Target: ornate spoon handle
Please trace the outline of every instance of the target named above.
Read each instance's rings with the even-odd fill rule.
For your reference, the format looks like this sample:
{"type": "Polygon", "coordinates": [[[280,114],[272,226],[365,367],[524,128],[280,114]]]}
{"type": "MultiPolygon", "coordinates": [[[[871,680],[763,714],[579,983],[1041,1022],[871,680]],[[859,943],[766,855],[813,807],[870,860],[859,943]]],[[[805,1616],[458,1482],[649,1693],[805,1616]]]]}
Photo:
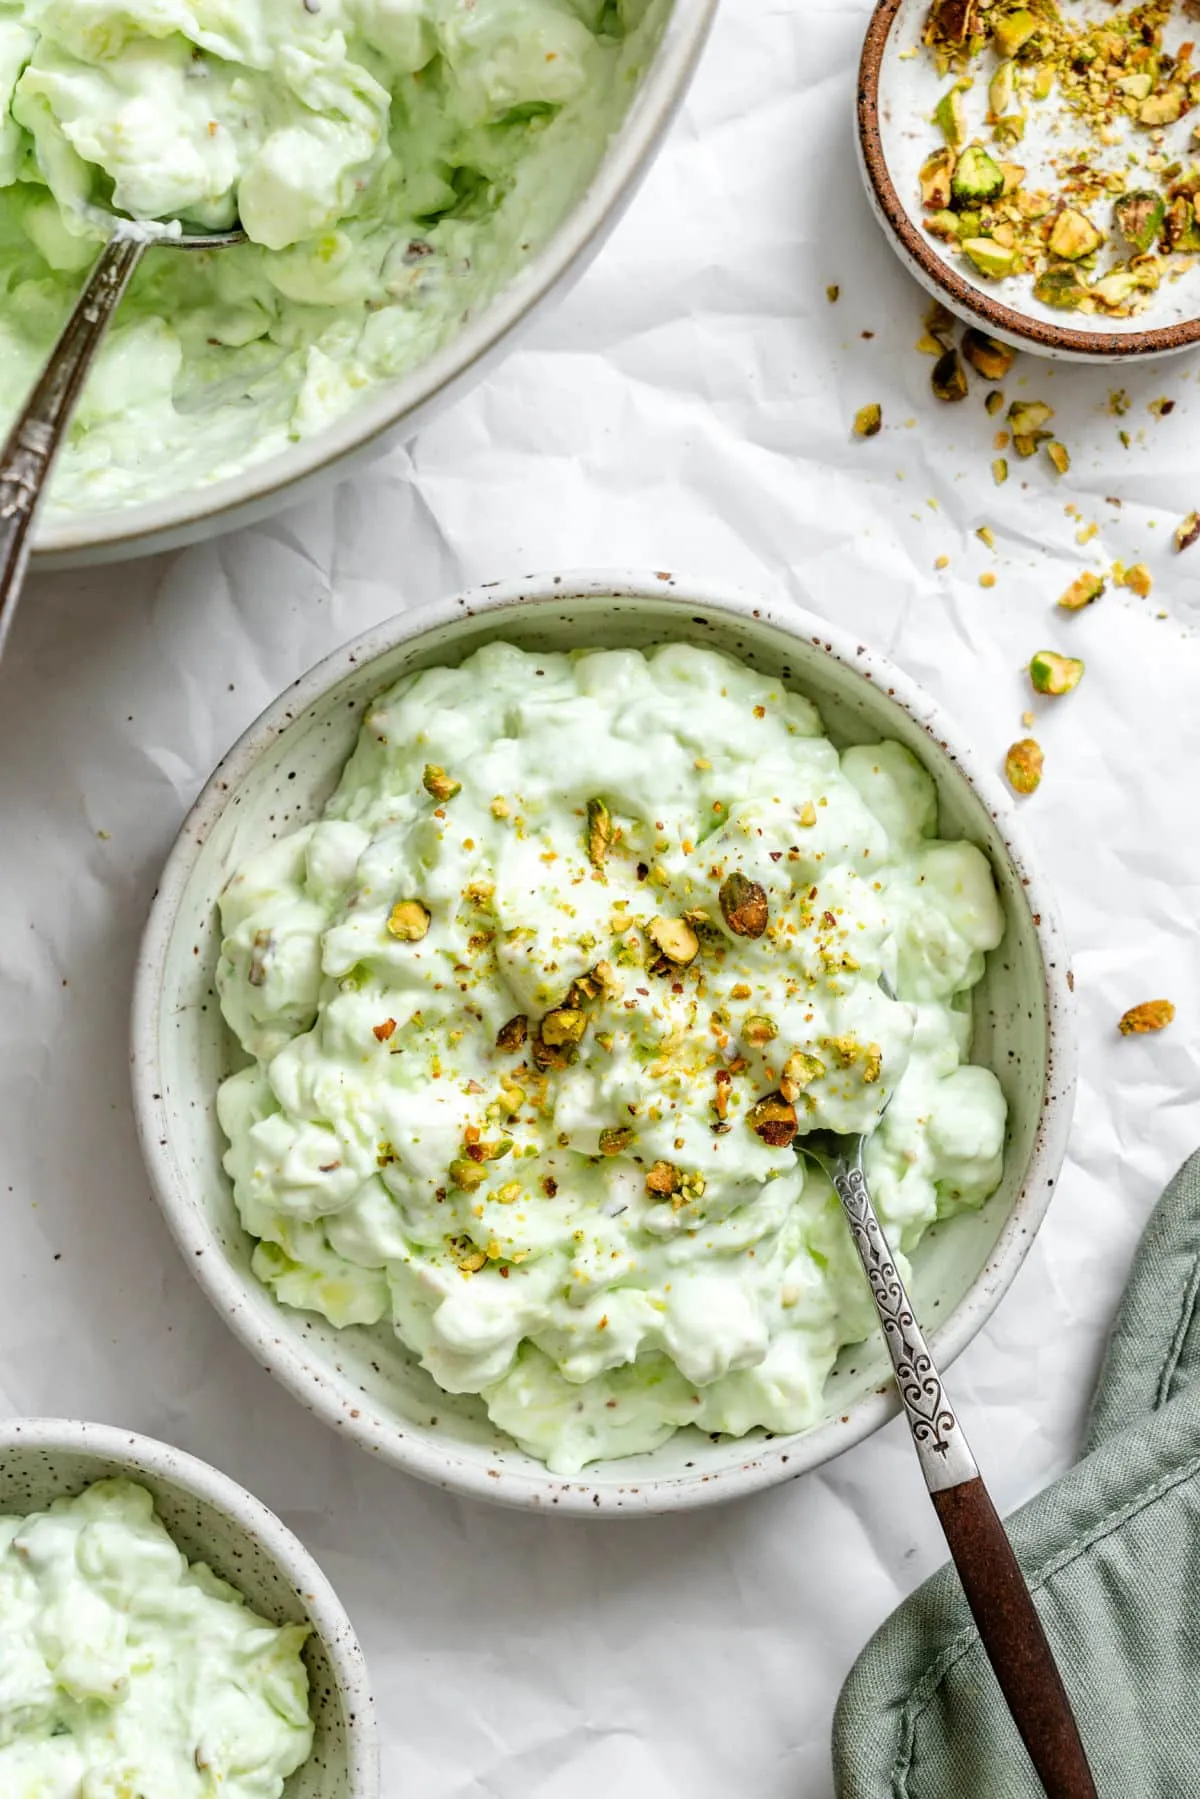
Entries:
{"type": "Polygon", "coordinates": [[[920,1464],[982,1642],[1018,1730],[1049,1799],[1098,1799],[1069,1699],[1022,1572],[949,1401],[873,1207],[860,1162],[823,1162],[841,1201],[875,1301],[920,1464]]]}
{"type": "Polygon", "coordinates": [[[146,246],[146,241],[117,235],[107,242],[40,378],[12,428],[0,456],[0,653],[13,617],[28,558],[32,524],[53,463],[92,360],[146,246]]]}

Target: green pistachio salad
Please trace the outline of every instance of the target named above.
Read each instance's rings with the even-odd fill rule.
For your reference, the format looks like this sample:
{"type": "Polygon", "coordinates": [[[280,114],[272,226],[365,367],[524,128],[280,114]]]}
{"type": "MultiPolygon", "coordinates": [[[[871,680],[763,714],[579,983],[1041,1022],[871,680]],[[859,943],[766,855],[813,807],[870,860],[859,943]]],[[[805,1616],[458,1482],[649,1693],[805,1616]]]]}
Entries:
{"type": "Polygon", "coordinates": [[[424,361],[465,321],[480,311],[557,225],[589,181],[655,47],[670,0],[0,0],[0,425],[19,408],[99,248],[97,209],[207,230],[241,221],[252,242],[219,252],[149,252],[84,396],[53,494],[60,508],[107,509],[226,476],[318,430],[369,390],[424,361]]]}
{"type": "Polygon", "coordinates": [[[811,702],[723,655],[677,643],[652,649],[533,655],[501,643],[406,678],[370,706],[358,744],[322,819],[277,841],[234,874],[221,898],[220,1004],[251,1061],[218,1094],[228,1168],[259,1276],[286,1305],[318,1311],[337,1326],[389,1323],[444,1390],[481,1395],[493,1421],[557,1472],[653,1447],[688,1423],[710,1432],[797,1431],[821,1416],[823,1384],[840,1348],[872,1330],[871,1300],[831,1184],[796,1151],[808,1130],[872,1131],[867,1171],[894,1245],[909,1252],[933,1220],[981,1203],[1000,1181],[1007,1107],[994,1074],[970,1064],[971,992],[1004,928],[988,862],[973,844],[938,840],[933,782],[897,743],[834,749],[811,702]]]}
{"type": "Polygon", "coordinates": [[[248,1609],[239,1594],[200,1563],[190,1566],[157,1517],[150,1493],[128,1480],[110,1478],[27,1518],[0,1517],[0,1799],[216,1799],[279,1799],[287,1779],[308,1757],[313,1744],[301,1626],[274,1627],[248,1609]]]}

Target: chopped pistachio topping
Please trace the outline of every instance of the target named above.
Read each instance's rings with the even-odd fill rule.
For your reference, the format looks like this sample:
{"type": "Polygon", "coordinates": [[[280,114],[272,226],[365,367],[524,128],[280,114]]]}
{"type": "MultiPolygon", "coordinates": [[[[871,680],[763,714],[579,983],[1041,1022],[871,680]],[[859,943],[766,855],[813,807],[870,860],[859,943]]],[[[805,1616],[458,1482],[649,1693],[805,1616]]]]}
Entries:
{"type": "Polygon", "coordinates": [[[600,1131],[598,1141],[599,1152],[603,1155],[609,1157],[621,1155],[630,1148],[635,1140],[635,1131],[631,1126],[607,1127],[600,1131]]]}
{"type": "Polygon", "coordinates": [[[1035,654],[1029,665],[1030,679],[1036,691],[1044,695],[1060,696],[1074,690],[1079,684],[1084,672],[1084,662],[1080,659],[1063,656],[1052,651],[1045,650],[1035,654]]]}
{"type": "Polygon", "coordinates": [[[931,375],[931,388],[937,398],[948,403],[960,401],[966,397],[968,390],[966,374],[958,351],[952,348],[945,351],[935,365],[931,375]]]}
{"type": "Polygon", "coordinates": [[[462,784],[449,776],[444,768],[437,764],[426,763],[423,773],[423,787],[439,804],[446,803],[460,792],[462,784]]]}
{"type": "Polygon", "coordinates": [[[1140,563],[1128,567],[1124,572],[1123,584],[1129,588],[1141,598],[1148,598],[1153,588],[1153,579],[1146,565],[1140,563]]]}
{"type": "Polygon", "coordinates": [[[1015,351],[1004,344],[973,327],[969,327],[964,334],[962,342],[962,353],[969,364],[984,378],[991,381],[1002,381],[1010,371],[1015,359],[1015,351]]]}
{"type": "Polygon", "coordinates": [[[448,1172],[453,1186],[464,1191],[473,1191],[482,1185],[487,1178],[487,1170],[481,1163],[466,1157],[451,1162],[448,1172]]]}
{"type": "Polygon", "coordinates": [[[762,886],[738,872],[727,875],[719,888],[718,898],[723,917],[731,932],[738,936],[753,938],[762,937],[770,918],[766,893],[762,886]]]}
{"type": "Polygon", "coordinates": [[[1003,458],[996,458],[991,465],[993,480],[997,486],[1002,485],[1007,481],[1009,473],[1008,461],[1003,458]]]}
{"type": "Polygon", "coordinates": [[[794,1104],[801,1092],[826,1072],[825,1065],[818,1057],[801,1051],[795,1051],[785,1060],[779,1092],[784,1100],[794,1104]]]}
{"type": "Polygon", "coordinates": [[[1175,1005],[1168,1000],[1160,999],[1140,1003],[1126,1011],[1119,1021],[1119,1029],[1122,1035],[1143,1034],[1161,1031],[1172,1022],[1175,1016],[1175,1005]]]}
{"type": "Polygon", "coordinates": [[[604,801],[594,797],[587,803],[586,847],[588,858],[594,867],[602,867],[613,842],[613,829],[611,815],[604,801]]]}
{"type": "Polygon", "coordinates": [[[585,1034],[587,1023],[587,1014],[582,1010],[570,1007],[560,1007],[549,1012],[542,1021],[539,1034],[543,1043],[555,1049],[578,1044],[585,1034]]]}
{"type": "Polygon", "coordinates": [[[700,946],[696,931],[682,918],[660,917],[653,918],[647,927],[647,934],[657,949],[670,961],[681,966],[689,965],[698,955],[700,946]]]}
{"type": "Polygon", "coordinates": [[[387,920],[387,933],[398,941],[415,942],[424,938],[430,928],[431,916],[428,910],[420,901],[413,899],[403,899],[393,906],[387,920]]]}
{"type": "Polygon", "coordinates": [[[877,401],[861,407],[855,414],[853,429],[855,436],[862,438],[874,437],[882,430],[882,407],[877,401]]]}
{"type": "Polygon", "coordinates": [[[671,1162],[659,1159],[655,1162],[646,1174],[645,1187],[649,1193],[660,1196],[668,1196],[680,1191],[682,1177],[679,1169],[671,1162]]]}
{"type": "Polygon", "coordinates": [[[528,1020],[525,1014],[518,1014],[507,1021],[497,1033],[496,1042],[497,1047],[504,1051],[515,1052],[524,1046],[528,1037],[528,1020]]]}
{"type": "Polygon", "coordinates": [[[741,1027],[740,1035],[744,1041],[754,1047],[761,1047],[778,1037],[778,1027],[771,1018],[763,1014],[750,1014],[744,1021],[741,1027]]]}
{"type": "Polygon", "coordinates": [[[1194,511],[1189,513],[1176,529],[1173,537],[1177,551],[1181,552],[1191,547],[1200,537],[1200,513],[1194,511]]]}
{"type": "Polygon", "coordinates": [[[1070,470],[1070,456],[1065,446],[1056,440],[1051,440],[1045,446],[1047,457],[1059,475],[1064,475],[1070,470]]]}
{"type": "Polygon", "coordinates": [[[751,1109],[746,1117],[750,1127],[761,1140],[771,1147],[788,1147],[798,1133],[798,1120],[794,1105],[778,1092],[761,1098],[751,1109]]]}
{"type": "Polygon", "coordinates": [[[1092,571],[1083,571],[1060,596],[1057,603],[1060,608],[1069,611],[1078,611],[1092,603],[1102,595],[1106,584],[1104,578],[1092,571]]]}
{"type": "Polygon", "coordinates": [[[1032,794],[1041,782],[1044,758],[1041,748],[1033,738],[1027,738],[1014,743],[1006,754],[1005,771],[1008,781],[1016,793],[1023,795],[1032,794]]]}

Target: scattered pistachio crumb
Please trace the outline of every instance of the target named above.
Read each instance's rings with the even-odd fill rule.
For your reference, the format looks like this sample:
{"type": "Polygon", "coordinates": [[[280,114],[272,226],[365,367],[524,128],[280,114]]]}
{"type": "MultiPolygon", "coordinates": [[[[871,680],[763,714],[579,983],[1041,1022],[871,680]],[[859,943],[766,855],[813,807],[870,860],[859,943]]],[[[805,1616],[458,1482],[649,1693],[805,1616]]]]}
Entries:
{"type": "Polygon", "coordinates": [[[1002,457],[994,459],[991,465],[991,470],[994,483],[998,486],[1002,485],[1008,480],[1009,468],[1007,460],[1002,457]]]}
{"type": "Polygon", "coordinates": [[[882,407],[877,401],[864,406],[856,412],[853,427],[854,435],[861,438],[868,438],[879,434],[882,428],[882,407]]]}
{"type": "Polygon", "coordinates": [[[1085,666],[1081,659],[1064,656],[1052,651],[1046,650],[1035,653],[1029,664],[1029,674],[1033,686],[1039,694],[1057,696],[1073,691],[1078,685],[1083,675],[1085,666]]]}
{"type": "Polygon", "coordinates": [[[836,304],[840,297],[840,286],[837,284],[831,284],[826,287],[826,295],[827,301],[831,304],[836,304]]]}
{"type": "Polygon", "coordinates": [[[950,566],[950,559],[948,555],[942,554],[936,558],[934,565],[935,570],[941,571],[950,566]]]}
{"type": "Polygon", "coordinates": [[[1200,513],[1192,510],[1175,530],[1174,537],[1176,550],[1181,552],[1191,547],[1200,537],[1200,513]]]}
{"type": "Polygon", "coordinates": [[[985,544],[989,549],[994,549],[996,541],[993,529],[986,524],[977,528],[975,534],[979,540],[985,544]]]}
{"type": "Polygon", "coordinates": [[[1160,1031],[1172,1022],[1175,1016],[1175,1005],[1168,1000],[1160,999],[1143,1002],[1127,1010],[1120,1019],[1118,1027],[1122,1035],[1143,1034],[1160,1031]]]}
{"type": "Polygon", "coordinates": [[[1148,598],[1153,588],[1153,579],[1146,565],[1138,562],[1124,570],[1124,584],[1141,598],[1148,598]]]}
{"type": "Polygon", "coordinates": [[[1080,610],[1097,600],[1105,590],[1105,579],[1091,571],[1084,571],[1060,596],[1057,603],[1061,609],[1072,611],[1080,610]]]}
{"type": "Polygon", "coordinates": [[[1065,475],[1070,469],[1070,456],[1065,446],[1057,440],[1052,440],[1045,445],[1047,457],[1059,475],[1065,475]]]}
{"type": "Polygon", "coordinates": [[[981,588],[990,589],[996,585],[997,578],[994,572],[989,570],[980,574],[979,579],[979,584],[981,588]]]}
{"type": "Polygon", "coordinates": [[[1005,774],[1014,791],[1022,795],[1032,794],[1039,785],[1043,774],[1044,756],[1041,747],[1033,738],[1025,738],[1011,745],[1005,758],[1005,774]]]}

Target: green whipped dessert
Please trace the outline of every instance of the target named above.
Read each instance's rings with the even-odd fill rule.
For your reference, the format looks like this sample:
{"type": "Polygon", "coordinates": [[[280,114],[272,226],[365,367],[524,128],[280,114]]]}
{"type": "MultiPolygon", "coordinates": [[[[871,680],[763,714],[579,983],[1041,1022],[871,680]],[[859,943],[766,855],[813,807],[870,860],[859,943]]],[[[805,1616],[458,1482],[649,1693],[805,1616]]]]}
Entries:
{"type": "Polygon", "coordinates": [[[970,1064],[971,992],[1004,928],[988,862],[971,843],[938,840],[933,781],[897,743],[835,749],[810,701],[720,654],[687,646],[538,655],[493,643],[461,664],[411,674],[370,706],[357,747],[322,818],[270,845],[234,874],[220,899],[224,938],[217,979],[223,1012],[250,1060],[218,1093],[228,1169],[258,1275],[286,1305],[318,1311],[337,1326],[389,1324],[445,1391],[481,1395],[493,1421],[558,1473],[655,1446],[687,1423],[711,1432],[798,1431],[822,1416],[822,1386],[841,1347],[869,1335],[875,1314],[838,1201],[826,1177],[797,1152],[808,1130],[873,1131],[866,1163],[876,1203],[897,1251],[909,1253],[932,1222],[983,1202],[1001,1178],[1007,1107],[994,1074],[970,1064]]]}
{"type": "Polygon", "coordinates": [[[314,1741],[302,1648],[307,1632],[302,1626],[274,1627],[250,1611],[239,1594],[199,1562],[190,1566],[157,1517],[150,1492],[126,1479],[108,1479],[27,1518],[0,1517],[0,1799],[216,1799],[280,1799],[286,1779],[308,1758],[314,1741]]]}
{"type": "Polygon", "coordinates": [[[177,220],[197,231],[242,224],[253,242],[218,252],[149,252],[86,390],[53,490],[58,507],[108,509],[225,477],[320,429],[372,389],[423,362],[507,283],[585,189],[656,45],[667,0],[0,0],[0,421],[15,414],[64,320],[101,242],[96,221],[114,210],[139,220],[177,220]]]}

